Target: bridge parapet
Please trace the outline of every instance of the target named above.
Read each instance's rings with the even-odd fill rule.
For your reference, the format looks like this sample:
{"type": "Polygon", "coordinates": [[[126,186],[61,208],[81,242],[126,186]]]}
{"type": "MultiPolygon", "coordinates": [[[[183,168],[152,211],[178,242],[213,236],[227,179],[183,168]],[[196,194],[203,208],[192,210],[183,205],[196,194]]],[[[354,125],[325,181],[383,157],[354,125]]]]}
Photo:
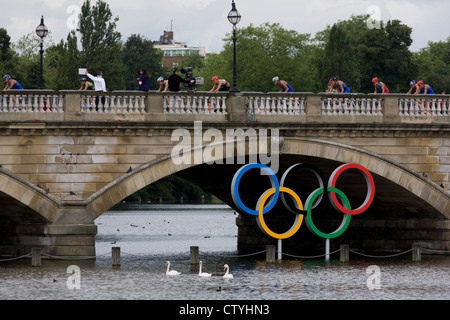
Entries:
{"type": "Polygon", "coordinates": [[[4,122],[31,121],[109,121],[156,122],[201,120],[215,122],[310,123],[386,123],[392,124],[405,122],[447,124],[450,113],[450,95],[422,95],[418,96],[393,94],[386,95],[378,94],[368,94],[290,93],[264,93],[246,92],[238,94],[200,92],[160,93],[156,92],[118,91],[108,93],[87,91],[12,90],[0,93],[0,112],[4,122]]]}

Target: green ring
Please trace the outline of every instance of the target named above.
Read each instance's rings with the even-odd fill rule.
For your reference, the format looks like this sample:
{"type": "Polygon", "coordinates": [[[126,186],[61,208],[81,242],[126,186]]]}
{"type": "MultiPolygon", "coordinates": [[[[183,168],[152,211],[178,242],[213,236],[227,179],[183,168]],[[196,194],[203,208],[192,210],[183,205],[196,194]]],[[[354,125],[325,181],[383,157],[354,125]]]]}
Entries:
{"type": "MultiPolygon", "coordinates": [[[[351,219],[351,215],[344,214],[344,219],[340,226],[334,232],[330,233],[325,233],[319,230],[314,224],[312,217],[311,208],[312,210],[312,205],[315,201],[317,197],[324,193],[324,188],[320,188],[315,191],[308,199],[306,204],[307,206],[307,223],[311,230],[319,236],[326,239],[332,239],[338,237],[344,233],[348,227],[350,223],[351,219]]],[[[336,193],[344,199],[346,210],[350,210],[351,208],[349,200],[344,193],[340,190],[336,188],[332,187],[328,187],[326,191],[336,193]]]]}

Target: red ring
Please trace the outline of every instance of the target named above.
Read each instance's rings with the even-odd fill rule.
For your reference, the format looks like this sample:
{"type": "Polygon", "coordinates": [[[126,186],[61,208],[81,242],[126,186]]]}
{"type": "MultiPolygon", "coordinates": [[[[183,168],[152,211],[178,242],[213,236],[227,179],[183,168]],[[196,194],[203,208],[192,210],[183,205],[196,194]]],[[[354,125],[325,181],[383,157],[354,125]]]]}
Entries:
{"type": "Polygon", "coordinates": [[[362,213],[368,209],[373,201],[375,193],[375,184],[372,176],[368,170],[364,167],[360,165],[356,164],[344,164],[336,169],[332,174],[328,183],[328,186],[331,187],[336,188],[336,183],[339,176],[345,171],[349,169],[357,169],[362,172],[367,184],[368,188],[368,192],[365,200],[363,204],[358,208],[354,210],[349,210],[343,207],[339,202],[334,192],[330,192],[331,196],[331,201],[334,207],[341,212],[346,214],[353,215],[357,215],[362,213]]]}

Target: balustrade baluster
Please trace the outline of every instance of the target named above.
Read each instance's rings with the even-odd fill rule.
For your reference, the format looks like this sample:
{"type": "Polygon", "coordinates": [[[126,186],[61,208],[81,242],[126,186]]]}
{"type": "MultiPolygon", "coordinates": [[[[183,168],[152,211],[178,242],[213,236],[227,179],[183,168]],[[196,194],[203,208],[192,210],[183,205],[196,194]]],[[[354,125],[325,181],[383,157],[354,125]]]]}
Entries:
{"type": "Polygon", "coordinates": [[[110,113],[115,114],[117,114],[117,108],[116,104],[117,96],[111,96],[110,98],[110,102],[109,109],[110,113]]]}
{"type": "Polygon", "coordinates": [[[430,100],[431,104],[431,109],[430,107],[431,116],[437,116],[436,100],[437,99],[432,99],[430,100]]]}
{"type": "Polygon", "coordinates": [[[442,107],[442,116],[449,116],[450,114],[450,99],[444,99],[442,102],[441,109],[442,107]]]}
{"type": "Polygon", "coordinates": [[[398,103],[399,115],[399,116],[403,116],[406,114],[404,113],[405,107],[405,100],[403,99],[399,99],[398,103]]]}

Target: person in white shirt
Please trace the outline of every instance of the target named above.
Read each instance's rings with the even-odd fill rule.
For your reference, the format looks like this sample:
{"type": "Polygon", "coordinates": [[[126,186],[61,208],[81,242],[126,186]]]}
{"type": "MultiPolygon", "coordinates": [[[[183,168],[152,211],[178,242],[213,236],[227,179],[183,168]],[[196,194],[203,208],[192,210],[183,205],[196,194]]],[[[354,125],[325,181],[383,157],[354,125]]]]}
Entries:
{"type": "MultiPolygon", "coordinates": [[[[102,76],[102,72],[101,71],[97,71],[97,77],[92,76],[86,69],[86,75],[94,82],[95,86],[95,91],[98,92],[106,92],[106,83],[102,76]]],[[[98,95],[95,100],[96,106],[96,111],[98,111],[99,97],[98,95]]],[[[105,96],[101,96],[101,101],[103,105],[104,106],[106,101],[105,96]]],[[[103,107],[103,112],[104,110],[104,108],[103,107]]]]}

